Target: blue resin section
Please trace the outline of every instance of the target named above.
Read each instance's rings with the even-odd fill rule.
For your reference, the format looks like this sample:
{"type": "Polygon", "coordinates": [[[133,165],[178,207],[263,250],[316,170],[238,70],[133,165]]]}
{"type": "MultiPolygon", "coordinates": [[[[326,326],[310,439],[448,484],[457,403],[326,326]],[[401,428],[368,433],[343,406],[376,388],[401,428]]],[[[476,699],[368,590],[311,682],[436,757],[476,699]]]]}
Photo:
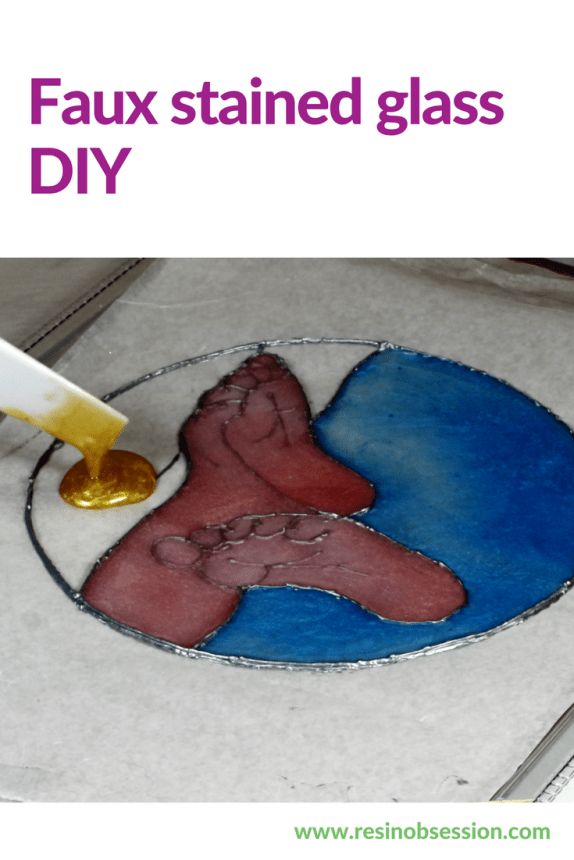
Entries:
{"type": "Polygon", "coordinates": [[[247,592],[232,620],[202,649],[214,653],[293,662],[332,662],[366,660],[404,653],[490,630],[549,597],[574,575],[574,438],[566,426],[531,399],[496,379],[451,361],[397,348],[371,355],[348,376],[329,408],[315,422],[315,434],[323,449],[369,479],[377,489],[376,503],[367,513],[356,518],[396,540],[447,564],[459,576],[468,592],[468,605],[444,622],[411,624],[383,621],[346,600],[320,591],[289,588],[256,588],[247,592]]]}

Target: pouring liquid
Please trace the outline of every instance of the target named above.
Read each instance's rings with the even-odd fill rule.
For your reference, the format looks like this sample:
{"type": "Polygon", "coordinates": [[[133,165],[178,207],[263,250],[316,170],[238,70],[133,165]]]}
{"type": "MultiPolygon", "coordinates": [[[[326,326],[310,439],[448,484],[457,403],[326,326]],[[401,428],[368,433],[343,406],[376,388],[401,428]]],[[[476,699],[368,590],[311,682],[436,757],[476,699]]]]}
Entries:
{"type": "Polygon", "coordinates": [[[128,451],[111,449],[128,420],[118,413],[112,414],[103,410],[100,402],[90,402],[70,394],[55,405],[38,415],[29,414],[21,410],[3,406],[2,411],[46,431],[79,449],[85,458],[72,466],[63,478],[59,490],[61,497],[71,505],[85,509],[105,509],[139,502],[153,494],[157,480],[154,468],[144,457],[128,451]]]}

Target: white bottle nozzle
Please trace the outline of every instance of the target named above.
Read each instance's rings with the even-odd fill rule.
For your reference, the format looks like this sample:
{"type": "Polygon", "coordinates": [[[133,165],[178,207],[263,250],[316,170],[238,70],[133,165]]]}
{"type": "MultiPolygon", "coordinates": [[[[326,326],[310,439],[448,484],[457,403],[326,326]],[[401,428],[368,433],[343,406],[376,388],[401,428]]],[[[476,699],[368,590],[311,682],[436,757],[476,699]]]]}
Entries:
{"type": "Polygon", "coordinates": [[[97,470],[101,458],[113,445],[128,421],[127,417],[5,341],[0,338],[0,411],[27,422],[78,448],[86,459],[91,473],[97,470]]]}

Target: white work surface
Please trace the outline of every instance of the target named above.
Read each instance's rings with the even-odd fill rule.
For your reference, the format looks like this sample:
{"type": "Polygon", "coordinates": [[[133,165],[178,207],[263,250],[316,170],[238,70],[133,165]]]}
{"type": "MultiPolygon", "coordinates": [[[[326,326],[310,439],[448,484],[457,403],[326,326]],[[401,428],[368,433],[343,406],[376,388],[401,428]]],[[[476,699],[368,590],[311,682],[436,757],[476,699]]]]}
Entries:
{"type": "MultiPolygon", "coordinates": [[[[574,594],[570,593],[528,621],[477,644],[403,663],[332,674],[250,669],[175,656],[129,638],[79,612],[50,579],[30,543],[22,518],[28,474],[49,440],[9,418],[0,427],[2,551],[0,652],[1,658],[0,796],[6,799],[44,801],[415,801],[486,800],[514,771],[574,698],[574,594]]],[[[156,264],[81,337],[57,367],[73,380],[99,396],[144,373],[186,357],[260,339],[320,336],[385,340],[459,360],[512,382],[574,426],[574,294],[572,282],[526,266],[473,261],[174,260],[156,264]]],[[[72,577],[82,578],[101,547],[149,508],[94,514],[69,510],[54,492],[67,452],[60,452],[39,486],[38,527],[72,577]]],[[[123,443],[163,464],[174,451],[178,420],[195,406],[188,378],[175,373],[170,380],[172,403],[180,385],[180,416],[168,413],[156,382],[133,392],[120,406],[133,417],[123,443]]],[[[295,365],[316,409],[355,359],[352,352],[322,358],[318,351],[313,361],[300,357],[295,365]]],[[[230,364],[205,369],[197,380],[198,392],[230,364]]]]}

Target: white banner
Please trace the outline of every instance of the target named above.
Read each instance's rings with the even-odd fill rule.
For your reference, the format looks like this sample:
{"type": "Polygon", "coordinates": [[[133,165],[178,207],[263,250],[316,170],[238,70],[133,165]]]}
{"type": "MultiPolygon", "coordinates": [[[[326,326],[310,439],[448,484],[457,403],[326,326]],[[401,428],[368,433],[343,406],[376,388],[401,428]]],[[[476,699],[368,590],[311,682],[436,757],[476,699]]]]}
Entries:
{"type": "Polygon", "coordinates": [[[70,0],[13,4],[5,15],[2,160],[2,255],[217,256],[362,256],[413,255],[572,256],[571,219],[573,114],[571,110],[571,4],[565,1],[529,2],[418,0],[390,3],[292,0],[270,4],[261,0],[157,3],[102,0],[88,12],[70,0]]]}
{"type": "Polygon", "coordinates": [[[14,860],[30,860],[44,855],[62,860],[102,860],[124,860],[127,856],[147,860],[173,856],[189,858],[201,856],[266,858],[328,857],[465,857],[546,858],[563,855],[571,847],[568,805],[506,803],[502,804],[317,804],[313,803],[275,804],[67,804],[11,805],[0,806],[3,853],[14,860]]]}

